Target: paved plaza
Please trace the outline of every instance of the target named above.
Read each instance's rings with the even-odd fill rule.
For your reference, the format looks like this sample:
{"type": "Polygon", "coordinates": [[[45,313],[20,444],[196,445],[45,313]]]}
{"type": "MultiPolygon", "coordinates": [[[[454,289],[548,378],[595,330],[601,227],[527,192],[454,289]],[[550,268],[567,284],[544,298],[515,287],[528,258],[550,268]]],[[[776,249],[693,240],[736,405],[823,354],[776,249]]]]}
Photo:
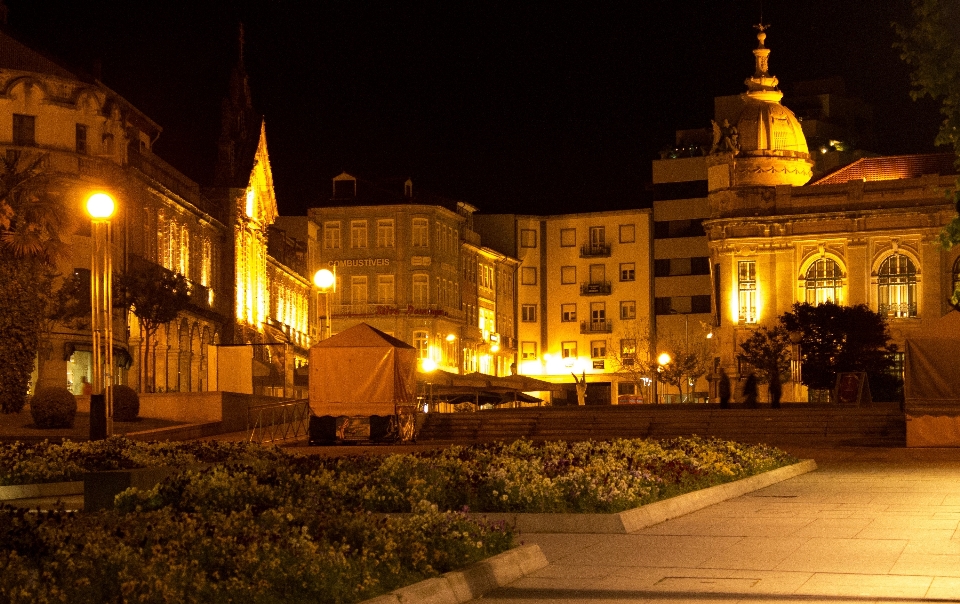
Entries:
{"type": "Polygon", "coordinates": [[[540,545],[549,565],[476,601],[488,604],[674,602],[774,604],[823,602],[858,603],[960,602],[960,450],[850,449],[791,451],[799,456],[816,459],[820,469],[629,535],[522,534],[522,542],[540,545]]]}

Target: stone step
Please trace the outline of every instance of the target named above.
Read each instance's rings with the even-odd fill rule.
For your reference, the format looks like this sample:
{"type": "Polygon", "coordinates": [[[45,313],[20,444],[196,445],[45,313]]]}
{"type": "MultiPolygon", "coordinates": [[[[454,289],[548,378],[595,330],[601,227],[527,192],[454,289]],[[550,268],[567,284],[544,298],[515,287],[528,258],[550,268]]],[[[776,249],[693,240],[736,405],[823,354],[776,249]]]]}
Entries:
{"type": "Polygon", "coordinates": [[[742,441],[827,446],[854,443],[878,446],[904,446],[906,430],[904,414],[894,405],[854,408],[801,406],[778,409],[735,409],[721,410],[715,406],[672,405],[668,406],[580,407],[507,409],[455,414],[429,414],[418,436],[421,441],[429,440],[463,442],[501,440],[508,441],[523,437],[534,440],[572,440],[650,437],[661,438],[696,435],[742,441]]]}

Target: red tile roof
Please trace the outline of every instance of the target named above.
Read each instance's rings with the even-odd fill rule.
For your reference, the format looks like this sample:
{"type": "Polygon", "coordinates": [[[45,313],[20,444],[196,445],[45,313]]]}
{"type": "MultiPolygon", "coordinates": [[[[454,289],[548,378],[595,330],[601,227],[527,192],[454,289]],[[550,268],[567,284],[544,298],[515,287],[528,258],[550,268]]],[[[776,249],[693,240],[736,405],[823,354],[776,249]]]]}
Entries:
{"type": "Polygon", "coordinates": [[[815,185],[842,184],[853,180],[878,181],[919,177],[925,175],[957,175],[957,169],[953,166],[957,156],[950,153],[936,154],[908,155],[874,157],[862,158],[825,176],[810,184],[815,185]]]}

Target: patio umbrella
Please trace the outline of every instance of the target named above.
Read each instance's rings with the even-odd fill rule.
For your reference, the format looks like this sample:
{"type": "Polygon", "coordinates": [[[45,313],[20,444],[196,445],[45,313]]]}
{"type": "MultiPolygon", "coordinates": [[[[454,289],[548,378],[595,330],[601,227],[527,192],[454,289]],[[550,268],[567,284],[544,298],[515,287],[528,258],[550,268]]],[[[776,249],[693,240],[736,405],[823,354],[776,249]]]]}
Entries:
{"type": "Polygon", "coordinates": [[[451,404],[473,403],[479,406],[488,404],[493,405],[499,405],[508,403],[523,402],[533,403],[542,401],[541,399],[521,393],[507,392],[478,391],[471,394],[460,394],[446,401],[451,404]]]}
{"type": "Polygon", "coordinates": [[[545,391],[554,391],[563,390],[563,384],[556,384],[524,375],[513,375],[499,379],[506,382],[517,391],[522,392],[545,391]]]}

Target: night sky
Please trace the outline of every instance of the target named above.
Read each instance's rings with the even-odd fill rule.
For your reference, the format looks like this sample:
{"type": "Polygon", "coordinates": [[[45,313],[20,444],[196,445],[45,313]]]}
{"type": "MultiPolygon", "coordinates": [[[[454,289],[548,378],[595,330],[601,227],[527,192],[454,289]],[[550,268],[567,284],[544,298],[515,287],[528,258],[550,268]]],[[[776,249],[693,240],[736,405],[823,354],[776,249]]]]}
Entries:
{"type": "MultiPolygon", "coordinates": [[[[415,187],[473,203],[486,212],[554,213],[626,208],[649,204],[650,161],[674,140],[674,130],[710,126],[714,96],[744,92],[743,80],[752,73],[760,0],[686,0],[576,3],[445,0],[414,2],[271,0],[7,0],[11,33],[76,70],[92,71],[99,60],[104,81],[165,128],[154,151],[200,183],[212,182],[221,103],[236,56],[238,22],[244,22],[246,63],[256,110],[265,114],[270,155],[281,214],[301,214],[330,195],[330,178],[343,170],[370,180],[412,177],[415,187]]],[[[889,154],[931,151],[939,119],[934,102],[910,100],[908,69],[899,59],[890,22],[908,19],[908,0],[769,0],[762,5],[772,72],[779,78],[787,105],[794,82],[842,75],[849,91],[874,106],[878,141],[875,151],[889,154]]]]}

